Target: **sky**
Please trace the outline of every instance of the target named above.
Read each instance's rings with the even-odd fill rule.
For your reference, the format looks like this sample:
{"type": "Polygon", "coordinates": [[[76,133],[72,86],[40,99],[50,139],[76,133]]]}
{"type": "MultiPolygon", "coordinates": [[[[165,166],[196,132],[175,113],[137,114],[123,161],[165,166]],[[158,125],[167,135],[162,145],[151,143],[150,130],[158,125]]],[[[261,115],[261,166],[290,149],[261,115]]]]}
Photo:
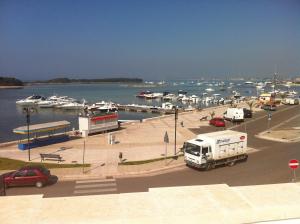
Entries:
{"type": "Polygon", "coordinates": [[[0,0],[0,76],[12,76],[25,80],[36,80],[56,78],[61,77],[84,78],[136,77],[148,80],[193,79],[204,77],[258,77],[272,75],[276,67],[278,73],[284,76],[300,76],[300,0],[241,0],[237,1],[229,0],[184,0],[180,1],[172,0],[138,0],[134,1],[120,0],[98,1],[86,0],[0,0]]]}

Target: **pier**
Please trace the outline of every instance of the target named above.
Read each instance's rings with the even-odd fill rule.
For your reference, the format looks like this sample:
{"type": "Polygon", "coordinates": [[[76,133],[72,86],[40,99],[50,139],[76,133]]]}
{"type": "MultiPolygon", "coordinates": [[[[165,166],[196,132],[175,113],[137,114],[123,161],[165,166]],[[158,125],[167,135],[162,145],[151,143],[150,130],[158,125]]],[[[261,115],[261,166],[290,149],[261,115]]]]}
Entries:
{"type": "MultiPolygon", "coordinates": [[[[160,107],[149,106],[143,105],[132,105],[128,104],[130,105],[116,105],[118,106],[118,110],[121,111],[137,112],[150,113],[167,114],[174,114],[175,112],[175,110],[173,109],[167,109],[160,107]]],[[[179,108],[179,112],[184,110],[180,109],[179,108]]]]}

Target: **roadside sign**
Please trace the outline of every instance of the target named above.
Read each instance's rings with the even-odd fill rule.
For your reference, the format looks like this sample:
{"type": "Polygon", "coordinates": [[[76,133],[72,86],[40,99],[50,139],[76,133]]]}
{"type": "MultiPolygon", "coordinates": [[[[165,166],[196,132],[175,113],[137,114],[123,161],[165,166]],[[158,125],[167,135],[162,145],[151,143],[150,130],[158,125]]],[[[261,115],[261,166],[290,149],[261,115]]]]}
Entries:
{"type": "Polygon", "coordinates": [[[268,113],[268,120],[271,120],[272,116],[272,114],[270,113],[268,113]]]}
{"type": "Polygon", "coordinates": [[[294,159],[293,159],[289,161],[289,167],[294,170],[298,168],[299,164],[298,160],[294,159]]]}
{"type": "Polygon", "coordinates": [[[167,143],[169,143],[169,139],[168,134],[166,131],[164,137],[164,142],[167,143]]]}

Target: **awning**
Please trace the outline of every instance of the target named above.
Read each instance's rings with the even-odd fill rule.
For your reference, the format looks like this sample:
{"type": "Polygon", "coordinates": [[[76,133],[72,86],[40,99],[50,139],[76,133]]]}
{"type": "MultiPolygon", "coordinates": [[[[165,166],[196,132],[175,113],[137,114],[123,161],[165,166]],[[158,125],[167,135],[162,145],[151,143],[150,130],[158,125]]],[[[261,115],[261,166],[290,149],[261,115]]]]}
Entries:
{"type": "MultiPolygon", "coordinates": [[[[67,127],[70,126],[70,122],[66,121],[59,121],[55,122],[52,122],[39,124],[29,125],[29,134],[33,134],[36,133],[53,131],[58,129],[62,129],[67,127]]],[[[27,128],[27,126],[23,126],[21,127],[20,127],[13,129],[13,132],[19,134],[26,134],[28,133],[27,128]]]]}

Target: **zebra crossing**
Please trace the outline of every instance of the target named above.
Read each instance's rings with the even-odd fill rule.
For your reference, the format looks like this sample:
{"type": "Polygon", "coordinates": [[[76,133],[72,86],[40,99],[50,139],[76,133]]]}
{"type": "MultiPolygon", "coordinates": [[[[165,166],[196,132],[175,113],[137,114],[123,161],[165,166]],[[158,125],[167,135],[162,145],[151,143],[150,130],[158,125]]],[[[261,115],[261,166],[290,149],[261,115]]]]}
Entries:
{"type": "Polygon", "coordinates": [[[76,195],[95,194],[99,194],[112,193],[117,192],[117,187],[116,180],[114,179],[88,179],[86,180],[77,180],[75,183],[74,192],[72,193],[76,195]]]}

